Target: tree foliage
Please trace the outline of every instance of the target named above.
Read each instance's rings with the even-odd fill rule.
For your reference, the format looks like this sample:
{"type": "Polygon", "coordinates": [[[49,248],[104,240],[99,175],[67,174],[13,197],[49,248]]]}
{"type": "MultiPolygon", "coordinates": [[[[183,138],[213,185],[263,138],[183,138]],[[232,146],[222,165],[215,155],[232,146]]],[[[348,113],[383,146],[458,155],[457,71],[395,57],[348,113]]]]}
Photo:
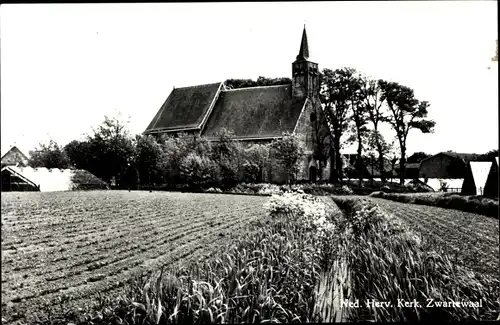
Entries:
{"type": "Polygon", "coordinates": [[[387,145],[379,129],[380,124],[387,121],[387,112],[385,109],[384,102],[382,98],[381,80],[376,80],[363,76],[361,80],[361,100],[363,103],[368,119],[371,123],[373,128],[369,135],[370,139],[369,144],[370,148],[375,148],[377,152],[378,169],[381,171],[381,181],[385,183],[385,176],[383,172],[385,164],[386,156],[384,145],[387,145]]]}
{"type": "Polygon", "coordinates": [[[105,116],[104,121],[83,141],[79,141],[75,140],[67,144],[64,149],[72,165],[78,168],[85,169],[100,178],[109,183],[113,178],[118,186],[123,186],[132,181],[127,177],[131,176],[131,170],[134,157],[134,145],[131,137],[126,128],[126,124],[117,117],[109,117],[105,116]]]}
{"type": "Polygon", "coordinates": [[[212,146],[212,153],[211,158],[218,163],[220,170],[219,180],[223,185],[225,187],[232,187],[238,183],[240,166],[243,163],[240,158],[243,150],[240,143],[234,139],[234,135],[232,131],[223,128],[218,134],[218,141],[214,142],[212,146]]]}
{"type": "Polygon", "coordinates": [[[420,101],[415,98],[414,91],[410,88],[399,84],[395,82],[387,82],[381,80],[379,83],[382,90],[382,99],[386,102],[389,109],[389,114],[387,121],[392,127],[396,134],[399,144],[401,152],[400,159],[400,167],[401,169],[400,182],[402,186],[404,184],[405,174],[406,152],[406,145],[409,132],[412,129],[420,130],[423,134],[432,132],[435,125],[434,121],[426,119],[428,112],[429,103],[426,101],[420,101]]]}
{"type": "Polygon", "coordinates": [[[29,152],[29,156],[28,165],[35,168],[39,167],[52,168],[56,168],[65,169],[69,167],[70,163],[68,158],[62,147],[57,144],[54,140],[51,140],[47,143],[40,143],[38,147],[34,150],[29,152]]]}
{"type": "Polygon", "coordinates": [[[269,78],[261,76],[255,81],[251,79],[229,79],[224,82],[224,84],[227,88],[232,89],[263,86],[284,85],[293,83],[291,79],[286,77],[278,78],[269,78]]]}
{"type": "Polygon", "coordinates": [[[428,154],[424,152],[416,152],[414,153],[406,159],[407,163],[418,163],[422,161],[422,160],[432,156],[433,155],[428,154]]]}
{"type": "Polygon", "coordinates": [[[134,168],[137,170],[139,181],[142,184],[159,183],[163,182],[164,178],[162,173],[164,165],[163,166],[162,161],[165,157],[161,146],[152,136],[144,135],[137,135],[135,139],[135,148],[133,164],[134,168]]]}
{"type": "Polygon", "coordinates": [[[265,169],[269,166],[270,152],[270,146],[262,144],[254,144],[243,151],[244,159],[243,167],[245,178],[246,180],[252,182],[262,182],[264,179],[264,173],[265,169]]]}
{"type": "Polygon", "coordinates": [[[285,133],[281,139],[275,140],[270,144],[272,157],[274,158],[280,167],[284,169],[287,175],[287,183],[290,184],[293,176],[298,170],[298,164],[300,160],[304,154],[304,150],[300,144],[298,139],[296,135],[285,133]]]}
{"type": "Polygon", "coordinates": [[[333,144],[334,154],[334,161],[331,165],[332,169],[330,175],[331,182],[342,182],[343,175],[342,170],[342,156],[340,151],[341,147],[340,139],[349,126],[349,121],[348,117],[350,96],[352,93],[349,87],[349,80],[352,74],[351,68],[343,68],[335,70],[324,69],[320,76],[321,83],[320,94],[320,99],[324,114],[331,131],[331,139],[333,144]]]}

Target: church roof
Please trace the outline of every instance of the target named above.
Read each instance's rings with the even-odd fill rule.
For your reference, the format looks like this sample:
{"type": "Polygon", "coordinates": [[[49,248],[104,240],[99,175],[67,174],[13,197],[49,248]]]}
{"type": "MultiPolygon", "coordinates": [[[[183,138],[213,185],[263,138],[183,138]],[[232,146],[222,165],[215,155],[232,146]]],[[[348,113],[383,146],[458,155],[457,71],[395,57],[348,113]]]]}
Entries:
{"type": "Polygon", "coordinates": [[[154,131],[170,131],[188,129],[200,129],[208,117],[222,86],[222,82],[216,83],[179,88],[175,88],[170,94],[153,119],[145,131],[147,133],[154,131]]]}
{"type": "Polygon", "coordinates": [[[309,57],[309,53],[307,37],[305,26],[304,26],[301,43],[299,53],[297,56],[297,60],[307,60],[309,57]]]}
{"type": "Polygon", "coordinates": [[[284,85],[246,88],[222,91],[215,105],[202,133],[203,136],[211,137],[215,137],[220,130],[224,128],[231,130],[238,139],[256,139],[278,137],[282,136],[283,132],[293,132],[305,103],[305,99],[299,100],[292,98],[292,84],[284,85]]]}

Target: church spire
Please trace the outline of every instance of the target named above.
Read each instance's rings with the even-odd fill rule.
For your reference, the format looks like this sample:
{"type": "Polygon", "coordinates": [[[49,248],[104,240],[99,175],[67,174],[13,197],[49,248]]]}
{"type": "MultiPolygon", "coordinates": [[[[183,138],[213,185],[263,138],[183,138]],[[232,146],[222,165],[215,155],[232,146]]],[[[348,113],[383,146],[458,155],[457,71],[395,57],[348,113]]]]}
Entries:
{"type": "Polygon", "coordinates": [[[305,24],[304,25],[304,26],[301,43],[299,53],[297,56],[297,60],[307,60],[309,57],[309,52],[305,24]]]}

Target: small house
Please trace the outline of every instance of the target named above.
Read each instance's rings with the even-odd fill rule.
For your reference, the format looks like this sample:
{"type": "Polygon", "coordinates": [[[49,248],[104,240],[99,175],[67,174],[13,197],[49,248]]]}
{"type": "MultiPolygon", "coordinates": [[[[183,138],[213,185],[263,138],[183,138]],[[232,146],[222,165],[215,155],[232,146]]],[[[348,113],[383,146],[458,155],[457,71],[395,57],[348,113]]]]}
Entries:
{"type": "Polygon", "coordinates": [[[28,164],[28,158],[15,146],[13,146],[9,151],[2,156],[1,161],[1,169],[5,166],[27,166],[28,164]]]}

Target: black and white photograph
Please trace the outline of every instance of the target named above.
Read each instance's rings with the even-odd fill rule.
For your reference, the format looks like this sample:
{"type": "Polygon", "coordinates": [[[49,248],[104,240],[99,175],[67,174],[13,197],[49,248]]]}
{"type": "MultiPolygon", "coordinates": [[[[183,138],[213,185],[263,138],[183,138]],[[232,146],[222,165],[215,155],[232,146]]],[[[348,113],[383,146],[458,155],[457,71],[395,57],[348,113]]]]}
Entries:
{"type": "Polygon", "coordinates": [[[1,217],[1,323],[17,325],[143,324],[423,322],[500,321],[498,53],[498,1],[343,1],[112,3],[13,3],[0,5],[1,217]]]}

